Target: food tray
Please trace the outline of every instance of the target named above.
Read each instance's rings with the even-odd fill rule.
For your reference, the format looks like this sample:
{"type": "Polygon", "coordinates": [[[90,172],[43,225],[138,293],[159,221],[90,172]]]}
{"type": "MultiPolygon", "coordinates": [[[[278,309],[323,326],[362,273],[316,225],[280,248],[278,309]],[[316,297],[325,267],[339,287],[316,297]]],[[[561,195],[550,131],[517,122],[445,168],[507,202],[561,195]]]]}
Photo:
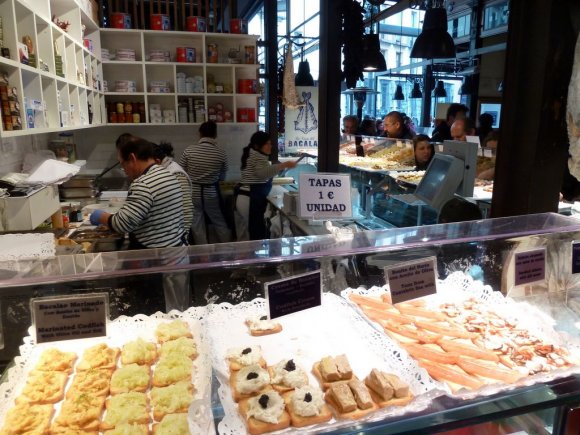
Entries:
{"type": "MultiPolygon", "coordinates": [[[[570,358],[577,364],[569,367],[543,372],[525,377],[512,384],[506,384],[499,381],[476,390],[462,389],[454,393],[445,383],[447,395],[462,398],[469,398],[492,395],[504,391],[512,390],[519,387],[543,383],[573,374],[580,373],[580,339],[563,332],[558,332],[554,330],[555,321],[535,307],[525,302],[517,302],[486,285],[461,271],[457,271],[448,276],[445,280],[437,280],[437,293],[425,298],[428,307],[434,308],[445,302],[457,302],[471,298],[475,299],[505,317],[517,319],[517,328],[526,330],[531,334],[541,339],[566,348],[570,354],[570,358]]],[[[356,311],[360,314],[376,329],[386,336],[383,326],[369,319],[356,304],[350,301],[347,297],[352,293],[368,296],[378,296],[389,292],[389,287],[387,285],[380,287],[374,286],[369,289],[361,288],[344,290],[341,294],[356,311]]],[[[400,351],[406,354],[405,350],[400,351]]]]}
{"type": "MultiPolygon", "coordinates": [[[[324,293],[322,306],[296,313],[276,319],[284,327],[280,333],[259,337],[251,336],[244,322],[247,318],[264,315],[266,308],[265,300],[261,298],[234,306],[228,304],[210,305],[207,320],[208,339],[212,344],[212,362],[220,385],[218,393],[226,415],[218,426],[218,433],[232,435],[245,433],[246,429],[234,403],[229,385],[229,369],[225,356],[229,348],[256,345],[261,346],[264,358],[270,366],[285,358],[291,358],[308,373],[310,384],[319,385],[317,380],[310,373],[313,364],[324,356],[346,354],[355,374],[361,379],[375,367],[399,375],[402,380],[408,384],[415,398],[410,404],[404,407],[390,407],[379,410],[358,421],[378,421],[389,417],[423,409],[437,396],[443,393],[438,383],[434,381],[388,338],[374,330],[368,323],[352,310],[344,300],[336,295],[324,293]]],[[[328,423],[312,426],[301,429],[289,428],[281,432],[315,433],[353,424],[352,420],[333,420],[328,423]]]]}
{"type": "Polygon", "coordinates": [[[96,252],[115,251],[120,249],[125,238],[123,234],[116,233],[109,230],[91,229],[75,230],[69,237],[69,238],[77,243],[89,242],[93,244],[93,250],[96,252]]]}
{"type": "MultiPolygon", "coordinates": [[[[188,309],[184,314],[173,310],[170,314],[157,313],[151,316],[139,315],[132,317],[123,316],[108,324],[108,336],[76,340],[60,341],[50,343],[34,344],[32,337],[32,330],[29,330],[29,336],[24,338],[24,343],[20,348],[20,356],[15,358],[15,365],[8,370],[5,383],[0,384],[0,427],[3,426],[6,413],[14,404],[14,400],[19,394],[24,385],[30,371],[34,368],[43,350],[52,347],[56,347],[60,350],[77,353],[79,362],[85,349],[99,343],[105,343],[110,346],[121,348],[123,344],[140,337],[146,341],[156,341],[154,331],[159,324],[179,318],[187,322],[193,334],[200,355],[194,360],[192,378],[195,389],[193,402],[189,410],[188,417],[191,434],[215,434],[211,407],[211,361],[207,342],[202,330],[201,321],[205,312],[205,307],[188,309]]],[[[60,402],[55,405],[56,411],[53,416],[59,415],[60,407],[60,402]]],[[[70,386],[74,373],[69,378],[66,388],[70,386]]]]}
{"type": "Polygon", "coordinates": [[[398,171],[389,171],[389,176],[396,180],[397,183],[404,186],[417,187],[421,179],[425,174],[426,171],[408,171],[404,172],[398,171]],[[404,178],[409,176],[414,177],[419,177],[419,181],[411,181],[404,178]]]}

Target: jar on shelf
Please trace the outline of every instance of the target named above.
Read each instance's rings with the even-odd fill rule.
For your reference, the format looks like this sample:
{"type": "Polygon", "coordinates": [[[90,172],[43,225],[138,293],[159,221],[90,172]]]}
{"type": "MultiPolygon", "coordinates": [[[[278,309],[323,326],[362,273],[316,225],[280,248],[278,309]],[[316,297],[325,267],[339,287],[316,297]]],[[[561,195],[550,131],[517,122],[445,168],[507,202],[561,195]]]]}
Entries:
{"type": "Polygon", "coordinates": [[[125,110],[124,109],[124,104],[121,102],[117,102],[116,105],[116,109],[118,114],[124,114],[125,110]]]}

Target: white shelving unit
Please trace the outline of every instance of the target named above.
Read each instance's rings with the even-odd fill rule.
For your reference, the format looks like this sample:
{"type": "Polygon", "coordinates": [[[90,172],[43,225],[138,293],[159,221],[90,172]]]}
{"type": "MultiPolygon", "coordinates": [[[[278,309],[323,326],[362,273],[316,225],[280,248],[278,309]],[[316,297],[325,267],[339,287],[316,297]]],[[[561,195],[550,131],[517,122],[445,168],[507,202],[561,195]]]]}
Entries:
{"type": "Polygon", "coordinates": [[[100,53],[100,28],[79,4],[76,0],[0,0],[0,17],[2,17],[3,39],[3,46],[10,50],[10,58],[0,57],[0,70],[6,73],[10,87],[16,90],[23,130],[8,131],[1,124],[0,131],[1,137],[8,137],[39,133],[45,133],[103,125],[106,120],[104,100],[101,84],[103,75],[100,53]],[[18,43],[23,41],[23,37],[30,37],[34,48],[36,65],[25,65],[19,61],[18,43]],[[45,109],[34,112],[34,128],[28,127],[26,109],[32,101],[40,102],[45,109]],[[50,20],[53,16],[64,22],[70,23],[66,32],[50,20]],[[57,75],[57,55],[62,56],[62,68],[63,76],[57,75]],[[83,43],[84,39],[91,40],[93,49],[92,53],[83,43]],[[41,60],[49,67],[47,71],[41,68],[41,60]],[[89,122],[89,103],[92,110],[92,122],[89,122]]]}
{"type": "MultiPolygon", "coordinates": [[[[255,54],[257,37],[250,35],[141,30],[109,29],[100,29],[101,47],[107,49],[112,56],[120,49],[130,49],[135,51],[135,61],[103,61],[103,78],[107,81],[109,92],[105,93],[106,104],[110,107],[119,102],[143,103],[145,107],[146,120],[141,119],[141,124],[151,124],[149,108],[151,104],[159,104],[162,110],[175,110],[176,121],[179,121],[179,103],[185,99],[202,100],[206,112],[202,120],[196,119],[194,125],[209,119],[208,109],[219,105],[223,106],[223,111],[231,112],[231,120],[223,124],[239,123],[257,124],[258,99],[259,94],[238,93],[238,80],[243,79],[257,80],[259,64],[229,63],[229,54],[233,51],[239,50],[239,55],[244,63],[245,46],[252,46],[255,54]],[[177,92],[177,73],[183,73],[190,77],[203,77],[203,92],[191,93],[177,92]],[[194,48],[196,53],[196,62],[176,62],[176,54],[178,47],[194,48]],[[116,80],[130,80],[136,82],[136,92],[126,93],[114,92],[116,80]],[[150,61],[149,53],[154,50],[169,51],[171,58],[170,62],[156,62],[150,61]],[[170,93],[159,93],[151,92],[151,81],[168,81],[170,93]],[[256,120],[252,122],[243,122],[238,116],[238,109],[252,109],[256,120]],[[207,51],[208,44],[216,44],[218,51],[218,63],[209,62],[207,51]],[[212,77],[215,84],[219,84],[221,92],[208,92],[208,82],[212,77]]],[[[176,122],[153,125],[191,125],[191,122],[184,123],[176,122]]]]}

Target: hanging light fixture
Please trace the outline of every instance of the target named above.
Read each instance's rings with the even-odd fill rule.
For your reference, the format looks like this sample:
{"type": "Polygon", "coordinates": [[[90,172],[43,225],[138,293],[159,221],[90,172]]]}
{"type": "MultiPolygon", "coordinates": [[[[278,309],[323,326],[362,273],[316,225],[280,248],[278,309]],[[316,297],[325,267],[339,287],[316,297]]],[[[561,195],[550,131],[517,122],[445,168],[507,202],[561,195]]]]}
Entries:
{"type": "Polygon", "coordinates": [[[363,70],[367,72],[376,72],[387,71],[386,62],[384,57],[380,50],[380,42],[378,34],[371,33],[369,34],[363,35],[362,53],[363,65],[363,70]]]}
{"type": "Polygon", "coordinates": [[[459,95],[471,95],[473,91],[472,90],[471,80],[469,77],[465,77],[465,78],[458,92],[459,95]]]}
{"type": "Polygon", "coordinates": [[[299,63],[298,72],[295,77],[295,86],[314,86],[314,80],[310,72],[309,64],[307,60],[304,60],[299,63]]]}
{"type": "Polygon", "coordinates": [[[422,90],[421,92],[420,86],[418,81],[415,81],[412,89],[411,94],[409,98],[414,99],[418,99],[423,97],[422,90]]]}
{"type": "Polygon", "coordinates": [[[444,82],[440,80],[437,83],[436,87],[433,92],[433,96],[436,98],[443,97],[447,97],[447,93],[444,87],[444,82]]]}
{"type": "Polygon", "coordinates": [[[395,93],[393,99],[394,100],[400,101],[405,99],[404,96],[401,85],[397,85],[395,93]]]}
{"type": "Polygon", "coordinates": [[[422,31],[417,38],[411,51],[410,58],[423,58],[427,59],[442,58],[455,58],[456,54],[454,41],[447,31],[447,14],[443,1],[437,0],[433,2],[433,7],[426,10],[423,25],[422,31]]]}

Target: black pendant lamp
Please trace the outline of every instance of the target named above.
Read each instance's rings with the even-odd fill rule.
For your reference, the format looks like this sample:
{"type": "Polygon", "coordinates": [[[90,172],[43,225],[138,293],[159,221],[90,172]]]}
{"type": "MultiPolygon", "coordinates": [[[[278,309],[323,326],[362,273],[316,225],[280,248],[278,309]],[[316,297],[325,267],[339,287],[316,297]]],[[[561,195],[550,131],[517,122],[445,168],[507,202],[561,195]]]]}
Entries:
{"type": "Polygon", "coordinates": [[[413,99],[418,99],[423,97],[422,90],[421,92],[420,86],[418,82],[415,82],[413,88],[411,92],[410,98],[413,99]]]}
{"type": "Polygon", "coordinates": [[[459,95],[472,95],[472,91],[471,80],[467,77],[466,76],[458,92],[459,95]]]}
{"type": "Polygon", "coordinates": [[[380,42],[378,34],[371,33],[363,35],[362,53],[363,65],[363,70],[367,72],[377,72],[386,71],[386,61],[380,50],[380,42]]]}
{"type": "Polygon", "coordinates": [[[434,7],[436,8],[426,9],[422,31],[417,38],[410,53],[410,58],[423,58],[427,59],[442,58],[455,58],[456,54],[454,41],[447,31],[447,14],[444,7],[434,7]]]}
{"type": "Polygon", "coordinates": [[[400,101],[405,99],[404,96],[401,85],[397,85],[395,93],[393,99],[394,100],[400,101]]]}
{"type": "Polygon", "coordinates": [[[314,81],[312,76],[310,70],[309,64],[307,60],[304,60],[299,63],[298,72],[295,77],[295,86],[314,86],[314,81]]]}
{"type": "Polygon", "coordinates": [[[433,96],[436,98],[443,97],[447,97],[447,93],[444,87],[444,82],[440,80],[437,83],[436,87],[433,92],[433,96]]]}

